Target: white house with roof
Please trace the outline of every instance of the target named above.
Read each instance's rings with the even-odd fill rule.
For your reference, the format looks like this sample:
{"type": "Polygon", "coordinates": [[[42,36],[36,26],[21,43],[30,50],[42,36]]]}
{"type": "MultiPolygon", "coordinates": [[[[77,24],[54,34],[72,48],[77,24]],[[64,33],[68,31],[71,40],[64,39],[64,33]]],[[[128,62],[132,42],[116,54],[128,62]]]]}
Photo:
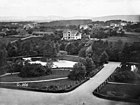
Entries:
{"type": "Polygon", "coordinates": [[[63,38],[61,39],[66,40],[77,40],[82,38],[82,37],[81,33],[76,30],[73,30],[67,29],[63,31],[63,38]]]}

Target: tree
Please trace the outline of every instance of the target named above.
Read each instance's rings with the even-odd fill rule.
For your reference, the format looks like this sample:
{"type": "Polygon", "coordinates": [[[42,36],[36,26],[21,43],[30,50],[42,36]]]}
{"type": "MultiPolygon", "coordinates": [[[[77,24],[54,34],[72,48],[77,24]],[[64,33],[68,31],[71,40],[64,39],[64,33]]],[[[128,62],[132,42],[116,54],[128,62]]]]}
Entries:
{"type": "Polygon", "coordinates": [[[27,41],[23,43],[22,46],[22,53],[23,51],[22,55],[30,55],[33,50],[33,46],[31,41],[27,41]]]}
{"type": "Polygon", "coordinates": [[[54,42],[52,41],[45,41],[45,44],[44,42],[45,45],[44,44],[42,51],[43,49],[43,56],[48,57],[55,57],[57,54],[57,50],[54,42]]]}
{"type": "Polygon", "coordinates": [[[107,53],[105,52],[103,52],[100,57],[100,63],[101,65],[108,62],[109,58],[107,53]]]}
{"type": "Polygon", "coordinates": [[[118,40],[118,41],[113,44],[114,43],[109,43],[106,51],[109,56],[109,60],[114,61],[120,61],[121,57],[121,55],[123,48],[123,42],[120,40],[118,40]]]}
{"type": "Polygon", "coordinates": [[[63,31],[56,31],[54,32],[55,36],[55,40],[57,41],[62,39],[61,38],[63,37],[63,31]]]}
{"type": "Polygon", "coordinates": [[[124,82],[133,81],[135,79],[135,75],[134,72],[130,71],[123,71],[119,70],[121,71],[117,72],[113,75],[114,80],[117,82],[124,82]]]}
{"type": "Polygon", "coordinates": [[[27,62],[26,64],[25,62],[25,64],[21,70],[20,74],[19,75],[19,76],[24,77],[35,77],[45,75],[49,75],[51,73],[50,68],[46,67],[48,66],[45,67],[40,64],[31,64],[27,62]]]}
{"type": "Polygon", "coordinates": [[[88,48],[85,47],[80,50],[78,55],[81,57],[86,57],[86,49],[88,48]]]}
{"type": "Polygon", "coordinates": [[[74,55],[76,50],[76,46],[72,43],[68,43],[70,44],[67,44],[65,49],[68,53],[70,55],[74,55]]]}
{"type": "Polygon", "coordinates": [[[60,50],[65,50],[66,44],[67,43],[61,42],[60,46],[60,50]]]}
{"type": "Polygon", "coordinates": [[[19,60],[17,60],[14,62],[9,63],[8,66],[9,72],[21,72],[22,69],[24,64],[23,65],[23,60],[17,59],[19,60]]]}
{"type": "Polygon", "coordinates": [[[86,72],[86,67],[81,63],[76,63],[73,67],[73,69],[68,76],[70,78],[68,79],[75,80],[83,80],[85,78],[86,72]]]}
{"type": "Polygon", "coordinates": [[[7,52],[6,47],[5,49],[5,44],[4,44],[0,42],[0,67],[6,64],[7,52]]]}
{"type": "Polygon", "coordinates": [[[95,65],[92,59],[93,58],[86,57],[86,62],[85,66],[86,68],[86,72],[87,76],[89,76],[91,72],[95,69],[95,65]]]}
{"type": "Polygon", "coordinates": [[[18,48],[14,45],[10,43],[9,42],[6,48],[8,53],[8,57],[13,57],[18,56],[17,53],[18,48]]]}
{"type": "Polygon", "coordinates": [[[91,34],[91,38],[96,38],[101,39],[102,38],[106,38],[107,36],[104,31],[103,28],[97,27],[96,28],[92,28],[91,34]]]}
{"type": "Polygon", "coordinates": [[[100,58],[102,54],[105,50],[107,47],[107,43],[106,45],[103,41],[99,40],[100,41],[96,41],[92,43],[92,49],[93,53],[92,54],[92,58],[94,62],[96,65],[100,63],[100,58]]]}

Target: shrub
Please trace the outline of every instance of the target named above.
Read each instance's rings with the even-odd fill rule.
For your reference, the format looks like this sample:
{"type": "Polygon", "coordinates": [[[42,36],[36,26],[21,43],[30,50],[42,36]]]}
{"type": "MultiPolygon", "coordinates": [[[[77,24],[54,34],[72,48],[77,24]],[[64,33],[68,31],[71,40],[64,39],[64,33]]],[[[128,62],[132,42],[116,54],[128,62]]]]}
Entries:
{"type": "Polygon", "coordinates": [[[9,68],[8,72],[20,72],[22,70],[23,66],[23,61],[21,60],[17,60],[16,62],[12,62],[8,63],[8,70],[9,68]]]}
{"type": "Polygon", "coordinates": [[[121,71],[114,74],[114,81],[118,82],[122,82],[133,81],[135,78],[135,74],[131,71],[121,71]]]}
{"type": "Polygon", "coordinates": [[[58,86],[54,85],[50,85],[48,88],[49,91],[57,91],[58,90],[58,86]]]}
{"type": "Polygon", "coordinates": [[[24,77],[35,77],[44,75],[48,74],[47,75],[51,73],[51,69],[47,66],[45,67],[40,64],[35,64],[25,63],[25,64],[22,69],[19,75],[19,76],[24,77]]]}

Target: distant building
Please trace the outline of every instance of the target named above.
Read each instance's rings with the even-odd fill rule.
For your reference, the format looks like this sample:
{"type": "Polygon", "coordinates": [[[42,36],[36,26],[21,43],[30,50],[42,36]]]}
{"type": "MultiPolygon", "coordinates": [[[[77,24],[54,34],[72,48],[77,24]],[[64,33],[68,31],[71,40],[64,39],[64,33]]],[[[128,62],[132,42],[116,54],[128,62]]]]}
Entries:
{"type": "Polygon", "coordinates": [[[126,26],[127,24],[127,22],[121,22],[120,25],[122,26],[126,26]]]}
{"type": "Polygon", "coordinates": [[[76,30],[72,30],[69,29],[65,30],[63,32],[63,38],[61,39],[66,40],[76,40],[81,39],[82,36],[81,33],[76,30]]]}
{"type": "Polygon", "coordinates": [[[16,29],[16,30],[18,34],[24,36],[22,35],[27,35],[28,33],[25,29],[20,28],[16,29]]]}
{"type": "Polygon", "coordinates": [[[88,29],[90,27],[87,25],[80,25],[80,29],[88,29]]]}
{"type": "Polygon", "coordinates": [[[32,23],[30,24],[26,24],[22,27],[27,30],[30,29],[35,28],[33,27],[38,27],[38,24],[36,23],[32,23]]]}
{"type": "Polygon", "coordinates": [[[119,27],[120,25],[119,24],[111,23],[110,26],[113,27],[119,27]]]}

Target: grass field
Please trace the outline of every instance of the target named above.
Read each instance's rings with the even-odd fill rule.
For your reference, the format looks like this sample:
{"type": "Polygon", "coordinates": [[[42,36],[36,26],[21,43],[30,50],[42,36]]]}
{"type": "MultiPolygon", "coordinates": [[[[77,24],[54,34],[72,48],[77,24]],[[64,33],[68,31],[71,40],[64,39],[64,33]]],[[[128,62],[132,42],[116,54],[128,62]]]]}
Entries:
{"type": "Polygon", "coordinates": [[[140,42],[140,38],[136,37],[111,37],[103,39],[106,40],[110,42],[117,42],[118,40],[122,40],[125,44],[127,41],[127,43],[140,42]]]}
{"type": "Polygon", "coordinates": [[[44,82],[29,83],[25,83],[19,84],[17,83],[3,84],[1,82],[0,86],[3,87],[13,88],[20,89],[24,89],[29,90],[27,89],[34,90],[42,91],[51,92],[60,92],[60,93],[62,92],[71,91],[71,90],[76,88],[77,86],[81,85],[81,83],[85,82],[85,80],[79,81],[75,81],[68,79],[63,79],[61,80],[50,81],[44,82]]]}
{"type": "Polygon", "coordinates": [[[5,43],[7,45],[9,42],[14,41],[19,39],[21,38],[11,38],[3,37],[5,38],[0,38],[0,42],[5,43]]]}
{"type": "Polygon", "coordinates": [[[60,88],[63,88],[73,86],[73,87],[77,85],[79,82],[78,81],[74,81],[69,79],[64,79],[62,80],[51,81],[45,82],[31,83],[28,84],[29,87],[42,89],[48,87],[52,86],[56,86],[60,88]]]}
{"type": "Polygon", "coordinates": [[[42,80],[53,79],[58,78],[67,77],[70,71],[66,70],[52,70],[52,74],[44,76],[37,77],[31,78],[22,78],[17,75],[19,74],[4,76],[5,77],[0,77],[0,81],[3,82],[11,82],[24,81],[29,81],[42,80]]]}
{"type": "Polygon", "coordinates": [[[140,98],[140,85],[128,85],[124,84],[126,85],[120,84],[122,85],[114,84],[107,84],[101,89],[100,93],[105,95],[118,97],[123,98],[131,98],[135,99],[140,98]]]}

